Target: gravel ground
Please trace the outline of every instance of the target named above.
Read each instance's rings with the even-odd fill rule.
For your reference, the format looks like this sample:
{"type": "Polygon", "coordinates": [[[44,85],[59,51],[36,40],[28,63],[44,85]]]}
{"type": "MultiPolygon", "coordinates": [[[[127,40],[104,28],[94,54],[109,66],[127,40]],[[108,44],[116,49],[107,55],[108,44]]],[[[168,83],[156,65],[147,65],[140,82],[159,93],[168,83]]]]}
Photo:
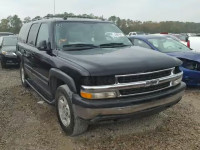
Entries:
{"type": "Polygon", "coordinates": [[[117,150],[159,149],[157,150],[168,149],[200,150],[200,89],[188,89],[184,97],[180,103],[169,109],[159,114],[144,118],[120,122],[99,124],[90,126],[88,132],[80,136],[72,138],[66,136],[62,131],[58,123],[54,107],[44,103],[40,97],[31,89],[25,89],[20,85],[19,71],[15,68],[8,69],[0,70],[0,146],[0,150],[72,150],[70,149],[79,150],[95,150],[93,149],[110,150],[112,149],[117,150]]]}

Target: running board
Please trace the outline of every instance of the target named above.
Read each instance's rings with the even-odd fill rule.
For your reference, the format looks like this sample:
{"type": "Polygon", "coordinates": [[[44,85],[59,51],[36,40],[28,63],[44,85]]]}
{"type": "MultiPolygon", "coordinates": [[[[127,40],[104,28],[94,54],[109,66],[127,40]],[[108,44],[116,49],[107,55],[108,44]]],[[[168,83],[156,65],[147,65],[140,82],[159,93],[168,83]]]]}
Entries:
{"type": "Polygon", "coordinates": [[[44,97],[31,83],[27,80],[25,80],[26,83],[39,95],[43,100],[49,104],[54,104],[55,102],[55,100],[51,101],[51,102],[44,97]]]}

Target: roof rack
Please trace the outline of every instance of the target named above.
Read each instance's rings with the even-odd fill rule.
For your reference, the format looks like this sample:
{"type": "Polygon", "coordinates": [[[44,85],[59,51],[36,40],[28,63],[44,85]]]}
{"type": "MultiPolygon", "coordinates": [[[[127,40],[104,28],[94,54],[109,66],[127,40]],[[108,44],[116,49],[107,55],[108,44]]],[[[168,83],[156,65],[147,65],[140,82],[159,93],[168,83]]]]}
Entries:
{"type": "Polygon", "coordinates": [[[54,18],[58,18],[66,20],[70,18],[74,18],[87,19],[100,20],[105,21],[106,19],[102,18],[104,17],[100,18],[97,18],[88,16],[84,16],[78,15],[77,16],[73,15],[68,15],[61,17],[63,16],[57,15],[49,15],[48,17],[48,15],[42,18],[43,19],[49,19],[54,18]]]}
{"type": "Polygon", "coordinates": [[[68,19],[77,19],[75,18],[80,19],[86,19],[97,20],[106,21],[108,20],[102,17],[102,18],[93,17],[87,16],[76,15],[78,16],[72,15],[67,15],[63,16],[59,15],[48,15],[40,18],[32,19],[32,21],[38,21],[44,19],[50,19],[54,18],[67,20],[68,19]]]}

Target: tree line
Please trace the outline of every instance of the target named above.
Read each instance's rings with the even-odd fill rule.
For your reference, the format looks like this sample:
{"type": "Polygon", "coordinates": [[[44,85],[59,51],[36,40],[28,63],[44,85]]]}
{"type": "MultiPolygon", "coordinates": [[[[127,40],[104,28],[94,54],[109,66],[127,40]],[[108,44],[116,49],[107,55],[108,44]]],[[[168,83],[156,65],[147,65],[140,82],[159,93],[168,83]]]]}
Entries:
{"type": "MultiPolygon", "coordinates": [[[[57,17],[61,17],[65,18],[70,17],[81,17],[95,19],[99,19],[108,20],[114,22],[126,35],[130,32],[137,31],[148,33],[158,33],[162,32],[179,33],[200,33],[200,23],[189,22],[169,21],[156,22],[148,21],[140,22],[142,21],[137,21],[129,19],[120,19],[122,18],[116,16],[112,16],[107,19],[106,19],[102,16],[95,16],[92,14],[86,14],[76,15],[72,13],[68,13],[66,12],[62,14],[56,14],[57,17]]],[[[9,16],[6,18],[1,19],[0,24],[0,32],[11,32],[17,34],[18,34],[21,27],[24,23],[26,23],[30,22],[34,20],[42,19],[44,17],[39,16],[33,17],[35,18],[26,17],[22,20],[16,15],[12,15],[14,16],[9,16]]],[[[53,17],[53,15],[51,14],[47,14],[46,17],[53,17]]]]}

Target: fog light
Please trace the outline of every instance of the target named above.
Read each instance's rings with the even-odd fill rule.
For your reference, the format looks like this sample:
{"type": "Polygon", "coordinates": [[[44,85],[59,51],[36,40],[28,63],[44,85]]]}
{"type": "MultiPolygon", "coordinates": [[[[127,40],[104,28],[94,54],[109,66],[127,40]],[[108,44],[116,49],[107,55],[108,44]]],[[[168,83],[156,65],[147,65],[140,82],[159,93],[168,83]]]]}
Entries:
{"type": "Polygon", "coordinates": [[[173,84],[172,82],[173,86],[180,84],[182,80],[182,77],[174,81],[173,80],[173,84]]]}
{"type": "Polygon", "coordinates": [[[104,99],[113,98],[117,97],[117,96],[116,92],[108,92],[94,93],[89,93],[81,91],[81,95],[83,98],[90,99],[104,99]]]}
{"type": "Polygon", "coordinates": [[[2,51],[2,54],[5,55],[8,53],[6,51],[2,51]]]}

